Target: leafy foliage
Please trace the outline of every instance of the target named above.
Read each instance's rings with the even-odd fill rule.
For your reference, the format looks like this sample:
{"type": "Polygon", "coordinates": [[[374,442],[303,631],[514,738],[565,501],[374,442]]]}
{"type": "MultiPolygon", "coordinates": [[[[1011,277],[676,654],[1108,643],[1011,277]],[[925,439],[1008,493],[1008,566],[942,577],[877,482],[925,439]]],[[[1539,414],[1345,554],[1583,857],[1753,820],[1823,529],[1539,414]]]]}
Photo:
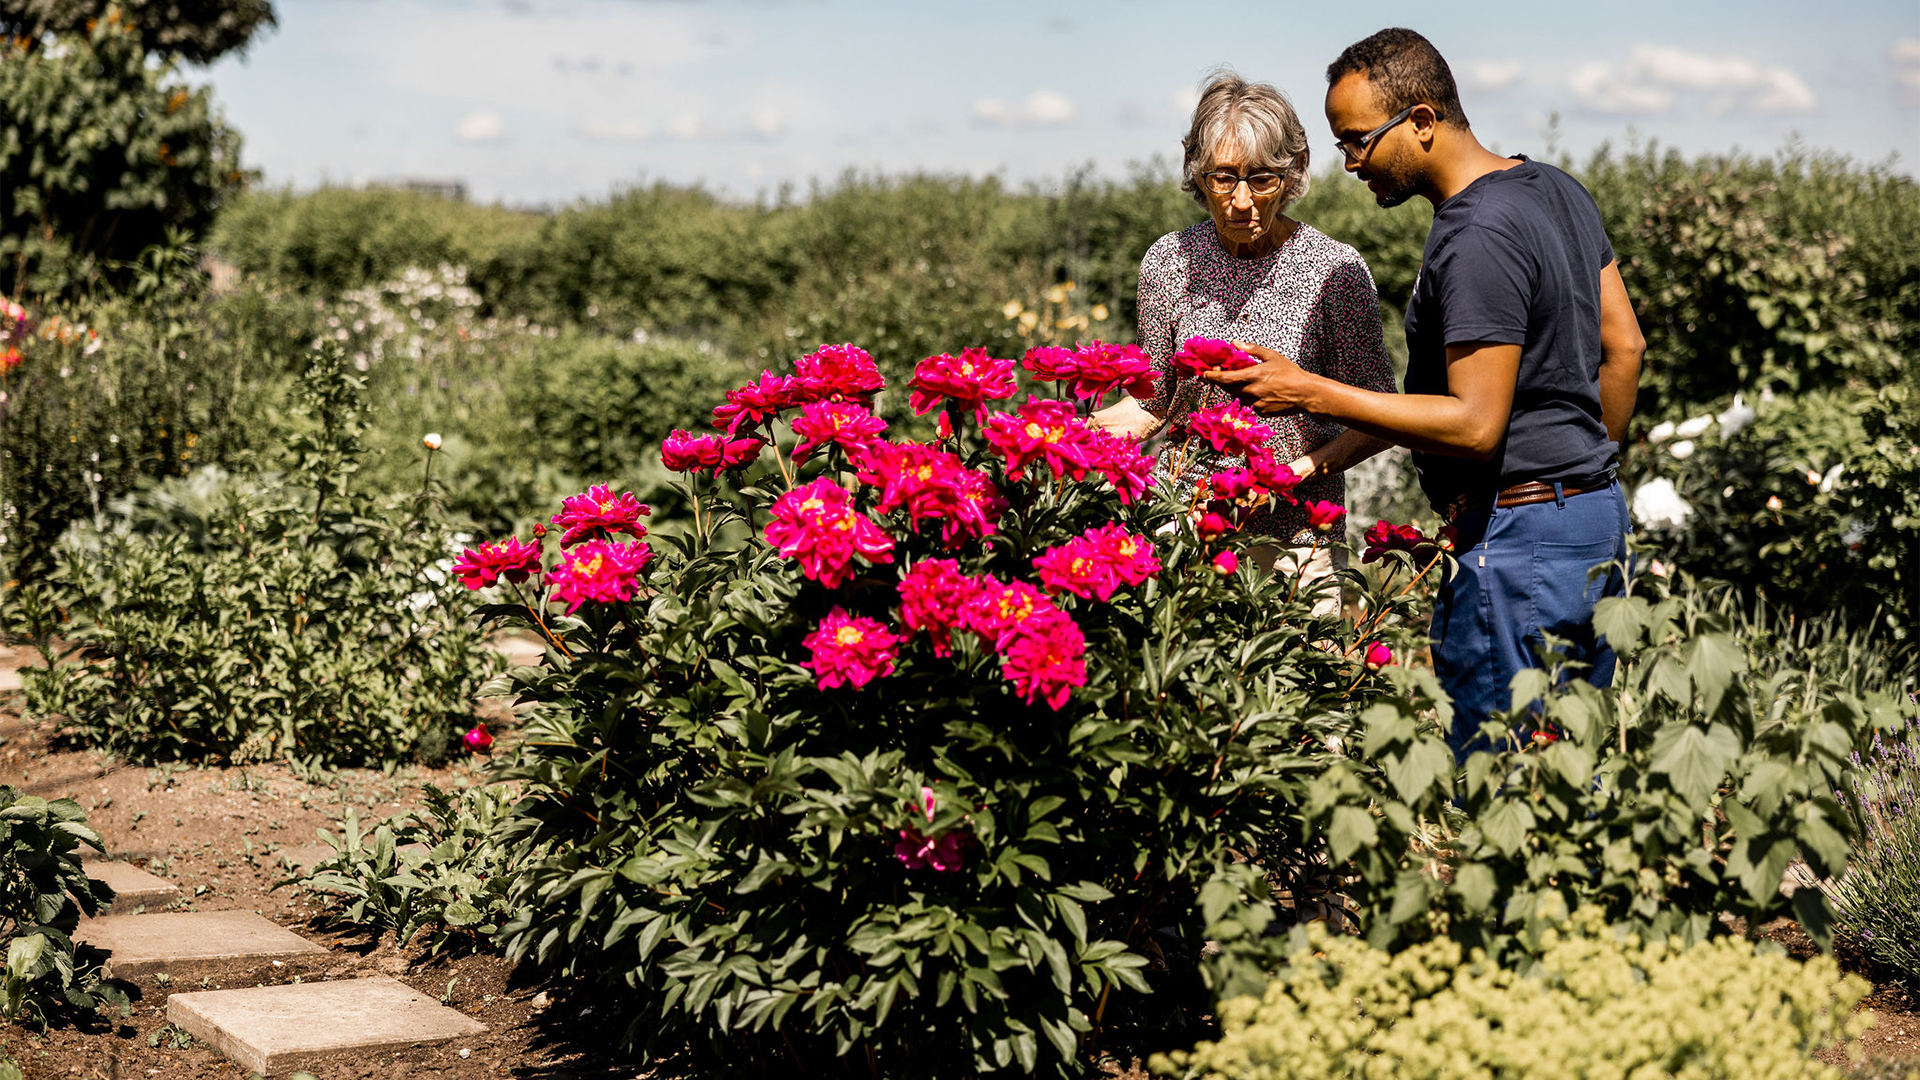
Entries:
{"type": "MultiPolygon", "coordinates": [[[[1851,767],[1848,756],[1876,730],[1890,729],[1917,711],[1902,689],[1860,689],[1852,676],[1790,666],[1734,632],[1734,620],[1696,595],[1666,595],[1645,577],[1627,596],[1600,601],[1593,622],[1621,657],[1613,688],[1604,691],[1537,670],[1515,676],[1512,710],[1483,729],[1493,748],[1471,753],[1458,773],[1431,716],[1447,727],[1451,715],[1426,670],[1390,671],[1406,693],[1370,707],[1359,754],[1333,763],[1318,781],[1307,811],[1321,824],[1335,861],[1353,860],[1347,890],[1369,942],[1393,950],[1445,936],[1502,964],[1521,956],[1553,913],[1592,906],[1624,932],[1691,943],[1730,932],[1719,916],[1732,913],[1754,926],[1790,914],[1819,941],[1829,941],[1833,913],[1818,890],[1799,889],[1789,902],[1778,889],[1790,861],[1803,856],[1816,877],[1838,874],[1847,864],[1849,823],[1834,793],[1851,767]]],[[[1263,944],[1229,932],[1220,960],[1219,985],[1253,993],[1263,944]]]]}
{"type": "Polygon", "coordinates": [[[449,533],[432,519],[425,494],[394,507],[358,489],[361,380],[346,369],[337,347],[316,351],[304,382],[304,410],[316,427],[294,434],[285,486],[231,489],[192,530],[151,533],[91,530],[64,549],[48,582],[21,592],[31,629],[53,655],[48,637],[56,633],[70,646],[50,668],[27,671],[29,712],[63,717],[90,742],[135,759],[289,759],[312,767],[441,757],[470,703],[488,663],[459,591],[446,574],[449,533]]]}
{"type": "Polygon", "coordinates": [[[82,844],[104,853],[104,842],[86,822],[85,812],[72,799],[48,800],[0,785],[0,941],[7,948],[4,969],[0,969],[0,1015],[11,1022],[30,1018],[44,1023],[51,1013],[66,1007],[90,1011],[105,1001],[126,1005],[125,994],[100,980],[98,969],[77,961],[72,935],[82,915],[95,916],[112,902],[112,889],[86,876],[79,853],[82,844]]]}
{"type": "Polygon", "coordinates": [[[1673,939],[1649,943],[1609,926],[1600,910],[1588,908],[1553,920],[1540,930],[1538,959],[1526,973],[1494,964],[1450,941],[1429,942],[1392,956],[1314,927],[1264,994],[1221,1004],[1222,1038],[1153,1061],[1155,1072],[1212,1080],[1278,1080],[1296,1077],[1392,1076],[1399,1080],[1571,1080],[1623,1074],[1729,1080],[1745,1077],[1843,1077],[1841,1069],[1808,1060],[1813,1049],[1857,1039],[1871,1019],[1852,1010],[1871,988],[1859,976],[1843,976],[1828,956],[1803,963],[1733,938],[1687,947],[1673,939]]]}
{"type": "Polygon", "coordinates": [[[69,295],[104,277],[125,280],[120,264],[132,262],[142,250],[164,242],[170,229],[197,234],[241,183],[238,134],[216,117],[208,90],[173,82],[170,66],[148,64],[142,41],[115,9],[96,21],[87,35],[62,38],[60,50],[41,48],[29,40],[6,38],[0,48],[0,264],[0,295],[69,295]]]}
{"type": "Polygon", "coordinates": [[[369,833],[362,829],[356,810],[349,809],[338,836],[323,829],[319,836],[334,852],[289,882],[325,895],[332,910],[326,916],[333,924],[394,933],[396,945],[405,946],[427,931],[434,953],[458,942],[470,942],[498,931],[508,912],[506,895],[514,862],[526,854],[504,845],[502,832],[515,797],[501,786],[476,786],[451,793],[429,783],[423,789],[424,806],[381,821],[369,833]]]}

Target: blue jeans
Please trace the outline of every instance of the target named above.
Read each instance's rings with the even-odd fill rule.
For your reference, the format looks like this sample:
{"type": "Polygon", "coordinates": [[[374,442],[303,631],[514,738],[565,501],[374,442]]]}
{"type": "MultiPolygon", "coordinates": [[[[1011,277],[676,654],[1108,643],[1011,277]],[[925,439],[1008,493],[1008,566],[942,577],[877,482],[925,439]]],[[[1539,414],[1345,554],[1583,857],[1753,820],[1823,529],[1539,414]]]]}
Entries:
{"type": "Polygon", "coordinates": [[[1610,686],[1615,668],[1614,653],[1592,630],[1590,615],[1598,598],[1623,594],[1630,518],[1618,483],[1607,488],[1528,505],[1467,513],[1456,520],[1458,570],[1439,590],[1431,627],[1435,673],[1453,701],[1454,718],[1448,741],[1458,760],[1487,745],[1479,728],[1491,715],[1511,707],[1511,679],[1523,669],[1543,666],[1538,655],[1546,632],[1570,643],[1563,646],[1569,659],[1590,665],[1583,676],[1595,686],[1610,686]],[[1609,562],[1620,564],[1595,576],[1590,571],[1609,562]]]}

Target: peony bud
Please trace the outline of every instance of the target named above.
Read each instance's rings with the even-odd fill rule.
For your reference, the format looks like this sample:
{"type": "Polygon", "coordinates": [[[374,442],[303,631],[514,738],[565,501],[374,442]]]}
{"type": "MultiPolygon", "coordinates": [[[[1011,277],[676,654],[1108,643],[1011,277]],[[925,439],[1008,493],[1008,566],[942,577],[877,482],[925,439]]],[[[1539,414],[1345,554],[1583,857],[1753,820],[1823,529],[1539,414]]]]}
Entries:
{"type": "Polygon", "coordinates": [[[1239,561],[1237,555],[1231,551],[1220,551],[1212,561],[1212,566],[1215,572],[1223,577],[1230,576],[1236,573],[1239,567],[1239,561]]]}
{"type": "Polygon", "coordinates": [[[1366,667],[1370,670],[1377,671],[1394,663],[1394,658],[1391,649],[1383,642],[1376,641],[1369,644],[1364,652],[1363,661],[1366,667]]]}
{"type": "Polygon", "coordinates": [[[1196,530],[1199,537],[1204,541],[1213,541],[1234,531],[1232,524],[1219,514],[1210,512],[1201,517],[1196,523],[1196,530]]]}
{"type": "Polygon", "coordinates": [[[950,416],[944,411],[938,415],[936,422],[936,438],[942,441],[953,438],[954,432],[950,416]]]}
{"type": "Polygon", "coordinates": [[[493,744],[493,738],[486,728],[485,723],[480,723],[464,734],[464,742],[471,751],[478,753],[486,753],[493,744]]]}
{"type": "Polygon", "coordinates": [[[437,451],[441,449],[442,445],[442,435],[436,432],[431,432],[423,436],[422,442],[426,449],[430,451],[437,451]]]}
{"type": "Polygon", "coordinates": [[[543,539],[547,534],[548,530],[545,524],[537,522],[532,525],[532,534],[535,539],[543,539]]]}

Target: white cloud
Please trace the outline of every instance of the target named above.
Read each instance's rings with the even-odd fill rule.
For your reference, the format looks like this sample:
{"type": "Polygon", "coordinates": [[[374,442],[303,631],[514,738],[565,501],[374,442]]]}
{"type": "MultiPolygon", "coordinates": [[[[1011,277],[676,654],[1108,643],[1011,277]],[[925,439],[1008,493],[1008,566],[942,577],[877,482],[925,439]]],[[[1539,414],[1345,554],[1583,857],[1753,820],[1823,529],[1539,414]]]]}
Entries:
{"type": "Polygon", "coordinates": [[[1072,122],[1076,114],[1074,102],[1063,94],[1045,89],[1036,91],[1020,102],[1010,104],[1002,99],[979,99],[973,104],[972,113],[975,122],[984,126],[1011,127],[1047,127],[1062,126],[1072,122]]]}
{"type": "Polygon", "coordinates": [[[640,143],[655,141],[712,142],[734,140],[764,141],[775,138],[785,130],[786,118],[780,111],[769,107],[761,107],[751,112],[743,123],[722,125],[711,124],[699,110],[686,110],[674,115],[658,126],[638,119],[592,120],[582,123],[577,130],[580,137],[589,142],[640,143]]]}
{"type": "Polygon", "coordinates": [[[1495,91],[1507,88],[1520,81],[1524,73],[1521,61],[1510,60],[1470,62],[1466,67],[1463,83],[1469,89],[1485,91],[1495,91]]]}
{"type": "Polygon", "coordinates": [[[1603,112],[1628,113],[1664,112],[1673,107],[1680,90],[1707,94],[1707,110],[1714,114],[1736,111],[1769,113],[1810,111],[1817,104],[1812,90],[1798,74],[1783,66],[1765,66],[1746,58],[1702,55],[1675,48],[1641,43],[1633,48],[1624,64],[1588,63],[1572,71],[1566,85],[1585,105],[1603,112]]]}
{"type": "Polygon", "coordinates": [[[771,138],[777,136],[784,130],[786,122],[784,116],[779,110],[769,107],[761,107],[753,111],[749,117],[748,126],[752,133],[763,138],[771,138]]]}
{"type": "Polygon", "coordinates": [[[1904,38],[1894,42],[1887,51],[1887,60],[1893,69],[1893,78],[1897,88],[1897,99],[1902,106],[1920,106],[1920,39],[1904,38]]]}
{"type": "Polygon", "coordinates": [[[504,134],[502,121],[498,114],[489,110],[477,110],[468,114],[456,127],[456,137],[463,142],[492,142],[500,140],[504,134]]]}
{"type": "Polygon", "coordinates": [[[1117,114],[1120,124],[1132,127],[1168,127],[1188,124],[1201,92],[1197,86],[1188,83],[1168,92],[1162,104],[1149,104],[1136,99],[1125,100],[1120,103],[1117,114]]]}

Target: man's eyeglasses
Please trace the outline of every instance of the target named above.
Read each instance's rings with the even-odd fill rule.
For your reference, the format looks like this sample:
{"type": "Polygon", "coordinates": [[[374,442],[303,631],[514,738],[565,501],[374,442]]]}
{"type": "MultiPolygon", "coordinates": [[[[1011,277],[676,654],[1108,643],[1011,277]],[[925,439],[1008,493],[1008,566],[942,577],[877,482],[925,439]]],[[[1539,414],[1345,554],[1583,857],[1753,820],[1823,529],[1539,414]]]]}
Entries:
{"type": "Polygon", "coordinates": [[[1263,196],[1276,193],[1283,186],[1283,178],[1278,174],[1268,171],[1258,171],[1244,176],[1228,170],[1216,170],[1203,174],[1202,179],[1212,193],[1220,195],[1231,195],[1242,182],[1246,183],[1253,194],[1263,196]]]}
{"type": "Polygon", "coordinates": [[[1358,161],[1369,153],[1372,147],[1387,131],[1407,119],[1418,105],[1403,110],[1380,126],[1353,141],[1339,140],[1335,144],[1348,161],[1358,161]]]}

